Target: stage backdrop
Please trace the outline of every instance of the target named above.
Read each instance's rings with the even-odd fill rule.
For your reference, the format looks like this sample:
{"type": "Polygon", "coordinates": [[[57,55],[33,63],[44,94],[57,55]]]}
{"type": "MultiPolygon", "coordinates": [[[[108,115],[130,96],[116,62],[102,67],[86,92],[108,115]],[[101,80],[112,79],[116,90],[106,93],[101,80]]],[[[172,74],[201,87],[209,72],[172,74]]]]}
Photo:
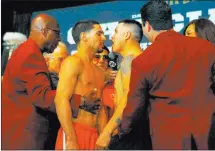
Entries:
{"type": "MultiPolygon", "coordinates": [[[[140,9],[146,1],[145,0],[141,1],[120,1],[100,3],[96,4],[88,5],[77,7],[71,7],[67,8],[50,10],[39,12],[33,12],[32,19],[36,15],[40,13],[46,13],[50,15],[55,17],[59,22],[62,35],[62,39],[67,45],[72,54],[76,50],[76,46],[71,33],[73,27],[75,23],[81,20],[88,19],[92,19],[100,22],[105,34],[107,40],[106,40],[105,44],[111,49],[111,36],[118,22],[123,19],[134,19],[141,22],[140,15],[140,9]]],[[[174,25],[174,29],[178,32],[182,32],[187,23],[194,19],[203,18],[208,18],[215,23],[215,0],[208,1],[204,0],[168,0],[167,3],[171,6],[173,15],[172,14],[174,25]]],[[[144,36],[141,43],[143,50],[150,44],[144,36]]]]}

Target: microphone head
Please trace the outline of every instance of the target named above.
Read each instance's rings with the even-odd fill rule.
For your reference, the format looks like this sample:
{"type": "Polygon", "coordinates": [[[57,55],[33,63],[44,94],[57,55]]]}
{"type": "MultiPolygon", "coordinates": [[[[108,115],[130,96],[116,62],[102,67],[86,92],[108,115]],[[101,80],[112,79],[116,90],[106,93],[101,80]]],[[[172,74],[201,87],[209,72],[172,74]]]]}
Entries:
{"type": "Polygon", "coordinates": [[[117,70],[118,68],[117,69],[118,65],[118,61],[117,60],[118,56],[114,53],[112,52],[108,54],[109,59],[108,66],[112,68],[112,70],[117,70]]]}
{"type": "Polygon", "coordinates": [[[115,59],[116,56],[117,55],[112,52],[111,51],[108,55],[108,56],[111,60],[115,59]]]}

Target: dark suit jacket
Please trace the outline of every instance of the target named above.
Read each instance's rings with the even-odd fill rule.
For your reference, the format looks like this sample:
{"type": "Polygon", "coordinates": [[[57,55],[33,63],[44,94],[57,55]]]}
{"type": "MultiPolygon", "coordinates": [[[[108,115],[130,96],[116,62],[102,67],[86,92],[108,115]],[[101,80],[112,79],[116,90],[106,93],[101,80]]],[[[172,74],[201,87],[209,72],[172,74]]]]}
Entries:
{"type": "MultiPolygon", "coordinates": [[[[49,122],[49,132],[48,137],[45,143],[44,149],[47,150],[54,150],[55,148],[56,141],[59,128],[60,128],[60,123],[58,119],[57,114],[53,113],[54,112],[49,112],[48,116],[49,122]]],[[[50,72],[49,75],[51,79],[52,88],[55,90],[57,89],[57,86],[59,79],[58,75],[54,72],[50,72]]]]}
{"type": "Polygon", "coordinates": [[[198,149],[207,149],[208,145],[208,135],[212,114],[215,109],[215,96],[211,88],[212,80],[211,68],[215,59],[215,47],[207,41],[196,38],[185,37],[173,31],[168,31],[158,35],[153,44],[152,44],[139,56],[133,60],[132,67],[130,85],[130,91],[128,95],[128,102],[123,114],[122,128],[121,132],[125,133],[129,131],[131,124],[141,109],[148,105],[150,123],[150,127],[153,149],[188,149],[191,147],[190,140],[192,134],[197,144],[198,149]]]}
{"type": "Polygon", "coordinates": [[[55,91],[52,90],[48,73],[48,69],[45,61],[40,50],[34,41],[29,38],[25,43],[21,44],[14,52],[9,61],[4,74],[4,78],[2,82],[2,149],[44,149],[44,142],[46,141],[49,127],[49,123],[47,117],[47,111],[55,112],[54,101],[55,91]]]}

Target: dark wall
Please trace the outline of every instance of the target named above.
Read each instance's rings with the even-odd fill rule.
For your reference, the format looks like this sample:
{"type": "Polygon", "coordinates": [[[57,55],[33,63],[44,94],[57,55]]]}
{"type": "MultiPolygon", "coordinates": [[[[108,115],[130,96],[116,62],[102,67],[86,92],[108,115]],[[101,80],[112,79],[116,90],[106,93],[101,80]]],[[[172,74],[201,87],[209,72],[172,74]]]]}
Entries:
{"type": "Polygon", "coordinates": [[[1,36],[3,36],[5,32],[9,31],[18,32],[28,35],[29,31],[30,23],[28,19],[31,17],[32,12],[46,10],[60,8],[71,7],[84,5],[102,2],[112,1],[114,0],[39,0],[2,0],[1,19],[2,25],[1,32],[1,36]],[[27,27],[22,27],[25,26],[27,27]]]}

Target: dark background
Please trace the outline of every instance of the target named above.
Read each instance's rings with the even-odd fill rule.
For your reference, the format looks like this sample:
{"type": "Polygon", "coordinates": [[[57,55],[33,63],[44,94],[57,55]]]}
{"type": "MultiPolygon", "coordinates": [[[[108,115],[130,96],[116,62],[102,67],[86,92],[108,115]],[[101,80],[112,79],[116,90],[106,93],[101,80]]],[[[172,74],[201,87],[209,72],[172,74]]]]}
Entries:
{"type": "Polygon", "coordinates": [[[29,36],[30,28],[31,17],[33,12],[47,10],[61,8],[71,7],[85,5],[99,3],[113,1],[115,0],[2,0],[1,3],[1,75],[3,75],[7,64],[9,52],[3,50],[7,50],[3,48],[3,37],[6,32],[19,32],[24,34],[28,37],[29,36]]]}
{"type": "Polygon", "coordinates": [[[4,33],[9,31],[12,32],[20,32],[28,36],[29,35],[30,21],[32,12],[46,10],[61,8],[78,6],[91,4],[104,2],[113,1],[115,0],[2,0],[1,3],[1,8],[2,6],[1,13],[1,24],[2,22],[1,29],[1,37],[3,37],[4,33]]]}

